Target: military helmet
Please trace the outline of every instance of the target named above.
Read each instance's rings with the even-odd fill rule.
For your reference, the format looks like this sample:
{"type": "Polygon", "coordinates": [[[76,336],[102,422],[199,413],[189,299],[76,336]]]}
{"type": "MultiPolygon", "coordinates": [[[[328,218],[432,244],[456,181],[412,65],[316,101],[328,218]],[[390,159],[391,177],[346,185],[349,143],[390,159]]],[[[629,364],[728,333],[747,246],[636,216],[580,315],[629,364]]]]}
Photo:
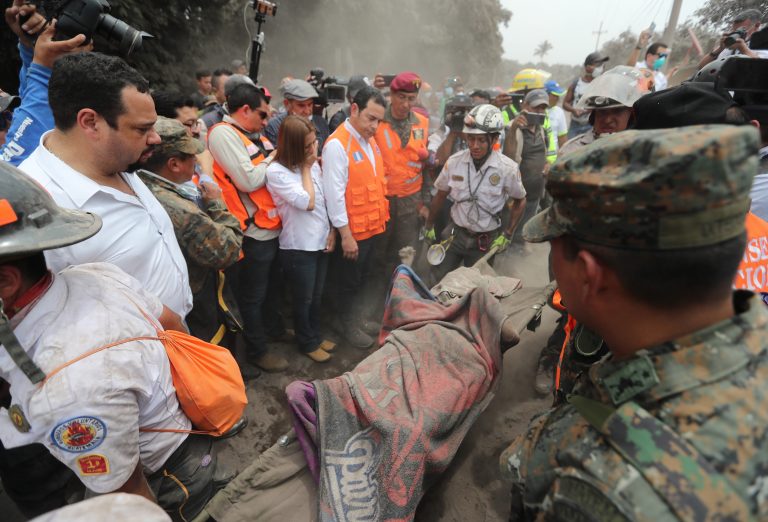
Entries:
{"type": "Polygon", "coordinates": [[[536,89],[543,89],[547,80],[551,77],[551,74],[542,70],[534,69],[528,68],[530,69],[524,69],[518,72],[513,79],[512,84],[508,90],[508,92],[526,91],[536,89]]]}
{"type": "Polygon", "coordinates": [[[629,66],[617,66],[596,78],[589,83],[576,107],[580,109],[590,109],[595,110],[622,107],[631,108],[640,97],[650,92],[651,86],[645,73],[629,66]]]}
{"type": "Polygon", "coordinates": [[[48,193],[30,177],[8,163],[0,162],[0,261],[24,257],[45,250],[62,247],[80,242],[96,234],[101,229],[102,221],[97,215],[79,211],[63,209],[56,204],[48,193]]]}
{"type": "Polygon", "coordinates": [[[464,122],[463,133],[470,134],[487,134],[500,133],[504,127],[504,121],[500,110],[495,106],[488,104],[481,104],[473,108],[465,117],[464,122]]]}

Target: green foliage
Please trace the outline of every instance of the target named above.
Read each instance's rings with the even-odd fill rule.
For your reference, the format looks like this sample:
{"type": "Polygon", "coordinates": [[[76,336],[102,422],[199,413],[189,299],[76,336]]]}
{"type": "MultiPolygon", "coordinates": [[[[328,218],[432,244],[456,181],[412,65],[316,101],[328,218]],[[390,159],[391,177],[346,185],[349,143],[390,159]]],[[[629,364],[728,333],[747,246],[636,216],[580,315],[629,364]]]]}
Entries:
{"type": "Polygon", "coordinates": [[[754,8],[759,10],[764,14],[768,13],[768,1],[762,0],[708,0],[706,4],[695,12],[695,15],[698,19],[701,25],[708,25],[718,29],[723,29],[723,25],[735,15],[744,10],[754,8]]]}

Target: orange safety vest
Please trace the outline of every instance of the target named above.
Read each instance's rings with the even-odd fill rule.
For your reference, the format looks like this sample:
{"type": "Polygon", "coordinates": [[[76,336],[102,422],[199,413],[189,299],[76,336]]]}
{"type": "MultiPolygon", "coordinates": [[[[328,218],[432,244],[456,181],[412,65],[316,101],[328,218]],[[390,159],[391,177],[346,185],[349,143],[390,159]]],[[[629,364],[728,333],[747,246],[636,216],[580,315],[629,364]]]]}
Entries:
{"type": "Polygon", "coordinates": [[[428,119],[417,113],[413,113],[419,122],[412,125],[411,132],[408,142],[404,148],[398,135],[387,121],[381,121],[375,135],[375,140],[381,150],[387,182],[387,195],[402,197],[411,195],[419,191],[422,185],[422,163],[427,157],[428,119]]]}
{"type": "Polygon", "coordinates": [[[348,180],[345,195],[345,200],[349,226],[355,240],[360,241],[384,232],[386,228],[386,223],[389,219],[389,202],[386,198],[386,183],[384,175],[384,165],[381,152],[375,142],[371,143],[375,161],[375,170],[359,143],[351,134],[343,123],[334,132],[329,138],[338,140],[347,153],[349,165],[348,170],[348,180]]]}
{"type": "Polygon", "coordinates": [[[746,217],[747,245],[733,285],[736,289],[744,289],[759,292],[768,292],[768,223],[750,212],[746,217]]]}
{"type": "MultiPolygon", "coordinates": [[[[239,220],[242,230],[245,231],[251,223],[262,229],[273,230],[280,228],[281,222],[278,212],[266,185],[252,192],[245,194],[238,190],[231,178],[219,164],[214,159],[213,170],[216,181],[222,191],[222,196],[229,211],[239,220]],[[249,216],[242,199],[247,196],[255,206],[256,210],[253,216],[249,216]]],[[[240,137],[253,165],[257,165],[263,161],[265,157],[261,150],[245,134],[232,124],[225,122],[221,122],[211,127],[209,134],[217,127],[221,125],[227,125],[234,129],[240,137]]],[[[272,145],[267,138],[260,136],[261,141],[267,149],[271,149],[272,145]]]]}

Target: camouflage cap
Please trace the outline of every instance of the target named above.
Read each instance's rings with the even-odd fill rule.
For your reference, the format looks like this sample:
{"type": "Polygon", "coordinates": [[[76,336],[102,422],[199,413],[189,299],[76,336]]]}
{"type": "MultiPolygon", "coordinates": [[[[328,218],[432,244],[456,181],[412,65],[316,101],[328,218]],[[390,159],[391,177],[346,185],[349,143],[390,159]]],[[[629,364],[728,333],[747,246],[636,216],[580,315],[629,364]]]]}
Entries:
{"type": "Polygon", "coordinates": [[[155,131],[160,135],[162,142],[156,146],[156,150],[168,153],[175,153],[179,152],[194,155],[202,153],[206,148],[201,141],[193,137],[189,136],[185,127],[182,123],[177,120],[160,116],[157,120],[154,126],[155,131]]]}
{"type": "Polygon", "coordinates": [[[736,237],[745,231],[745,217],[749,207],[749,193],[757,168],[757,153],[760,141],[758,131],[752,126],[703,125],[663,130],[626,131],[603,138],[563,158],[552,166],[547,187],[554,200],[553,206],[535,216],[524,226],[523,235],[527,241],[542,242],[567,234],[588,242],[618,248],[656,250],[681,249],[711,245],[736,237]]]}

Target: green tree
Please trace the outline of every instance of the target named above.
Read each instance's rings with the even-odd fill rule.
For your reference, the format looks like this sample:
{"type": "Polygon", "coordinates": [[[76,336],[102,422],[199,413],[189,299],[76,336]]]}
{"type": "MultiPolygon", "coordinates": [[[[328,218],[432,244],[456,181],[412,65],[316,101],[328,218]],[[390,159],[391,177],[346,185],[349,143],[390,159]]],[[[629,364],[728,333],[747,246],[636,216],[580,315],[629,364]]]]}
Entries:
{"type": "Polygon", "coordinates": [[[757,9],[764,13],[768,13],[768,1],[762,0],[707,0],[704,6],[696,11],[695,15],[699,22],[699,25],[707,25],[721,29],[723,24],[730,20],[733,16],[746,9],[757,9]]]}

